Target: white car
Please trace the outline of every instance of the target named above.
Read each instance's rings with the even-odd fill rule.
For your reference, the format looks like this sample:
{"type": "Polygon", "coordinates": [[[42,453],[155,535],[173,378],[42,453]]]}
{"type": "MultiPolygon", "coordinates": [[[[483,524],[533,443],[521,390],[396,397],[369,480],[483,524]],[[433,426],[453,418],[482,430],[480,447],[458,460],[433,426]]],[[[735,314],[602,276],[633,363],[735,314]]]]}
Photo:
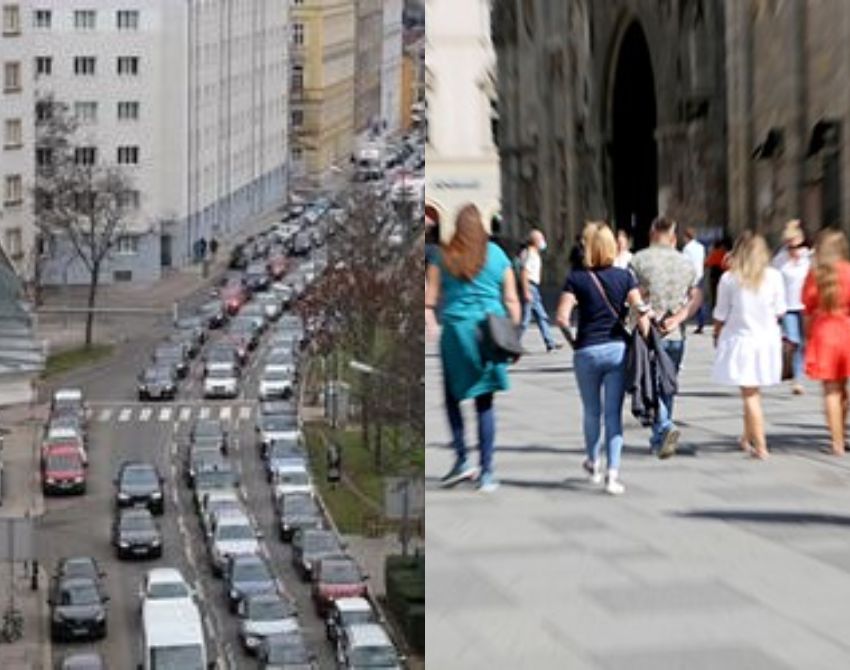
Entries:
{"type": "Polygon", "coordinates": [[[256,298],[257,302],[263,307],[266,316],[268,320],[275,320],[282,314],[282,297],[274,293],[265,293],[260,295],[256,298]]]}
{"type": "Polygon", "coordinates": [[[175,568],[153,568],[146,573],[140,586],[139,593],[142,607],[149,601],[158,600],[156,601],[182,602],[194,603],[195,592],[188,584],[179,570],[175,568]]]}
{"type": "Polygon", "coordinates": [[[259,396],[261,400],[267,400],[281,398],[285,399],[292,396],[294,390],[292,369],[288,366],[277,366],[275,367],[267,366],[264,370],[260,379],[259,388],[259,396]]]}
{"type": "Polygon", "coordinates": [[[293,464],[279,467],[274,474],[273,481],[273,490],[272,495],[274,500],[277,501],[284,495],[292,493],[303,493],[314,494],[314,487],[309,472],[304,464],[293,464]]]}
{"type": "Polygon", "coordinates": [[[258,533],[251,524],[249,519],[243,515],[223,518],[220,523],[215,524],[210,539],[210,555],[213,571],[216,575],[221,575],[226,565],[229,556],[245,554],[257,554],[259,550],[258,533]]]}
{"type": "Polygon", "coordinates": [[[215,366],[208,369],[204,381],[204,398],[235,398],[238,394],[238,374],[234,366],[222,367],[215,366]]]}

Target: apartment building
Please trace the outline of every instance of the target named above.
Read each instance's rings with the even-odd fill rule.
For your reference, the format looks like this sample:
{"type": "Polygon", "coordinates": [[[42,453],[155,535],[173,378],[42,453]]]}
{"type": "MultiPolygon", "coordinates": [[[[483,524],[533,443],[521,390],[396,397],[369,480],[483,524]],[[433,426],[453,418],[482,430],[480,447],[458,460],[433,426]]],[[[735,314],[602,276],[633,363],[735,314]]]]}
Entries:
{"type": "Polygon", "coordinates": [[[401,102],[403,41],[403,24],[404,0],[383,0],[383,7],[382,66],[381,65],[380,112],[382,128],[385,132],[393,133],[401,129],[401,102]]]}
{"type": "Polygon", "coordinates": [[[356,0],[355,112],[354,121],[356,134],[368,130],[379,131],[381,126],[381,78],[383,55],[383,0],[356,0]]]}
{"type": "Polygon", "coordinates": [[[291,8],[292,31],[289,89],[291,114],[290,122],[293,175],[306,178],[307,182],[319,182],[335,168],[347,164],[353,151],[354,131],[355,39],[355,0],[299,0],[291,8]]]}
{"type": "MultiPolygon", "coordinates": [[[[2,151],[0,167],[5,193],[0,239],[13,261],[18,228],[25,258],[32,253],[35,225],[26,195],[33,182],[36,156],[33,145],[36,100],[47,93],[70,106],[80,125],[75,139],[91,161],[123,167],[134,179],[134,191],[128,196],[136,211],[104,271],[103,281],[147,281],[159,278],[164,270],[192,262],[198,239],[227,238],[251,219],[281,203],[287,193],[288,104],[286,87],[279,85],[288,75],[288,0],[121,0],[27,0],[3,5],[4,16],[17,14],[17,34],[2,33],[0,52],[4,76],[2,125],[14,135],[16,118],[21,120],[21,148],[2,151]],[[17,205],[14,199],[18,174],[22,185],[17,205]]],[[[49,284],[84,283],[88,275],[59,241],[42,266],[42,281],[49,284]]]]}

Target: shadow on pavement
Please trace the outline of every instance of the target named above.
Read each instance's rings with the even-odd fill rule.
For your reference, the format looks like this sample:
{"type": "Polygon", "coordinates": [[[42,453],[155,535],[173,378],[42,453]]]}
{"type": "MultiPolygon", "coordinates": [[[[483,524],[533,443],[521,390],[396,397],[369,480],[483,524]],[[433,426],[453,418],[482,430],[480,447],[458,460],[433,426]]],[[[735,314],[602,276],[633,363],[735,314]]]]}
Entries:
{"type": "Polygon", "coordinates": [[[826,514],[807,512],[768,511],[750,510],[694,510],[687,512],[676,512],[675,515],[679,517],[734,522],[751,522],[781,524],[808,524],[842,526],[850,526],[850,516],[846,515],[826,514]]]}
{"type": "Polygon", "coordinates": [[[572,372],[574,368],[571,366],[562,366],[558,367],[545,367],[523,368],[510,368],[510,375],[539,374],[551,374],[555,373],[560,374],[564,374],[572,372]]]}
{"type": "MultiPolygon", "coordinates": [[[[571,454],[580,454],[584,453],[584,449],[580,448],[567,448],[539,445],[499,445],[497,444],[495,448],[496,452],[509,453],[550,454],[566,455],[571,454]]],[[[449,443],[426,443],[426,449],[440,449],[453,451],[453,446],[449,443]]],[[[470,451],[478,450],[475,445],[469,446],[466,448],[470,451]]]]}
{"type": "Polygon", "coordinates": [[[581,477],[567,477],[569,478],[554,480],[541,480],[531,479],[531,480],[511,478],[500,478],[500,482],[502,486],[525,489],[560,490],[587,491],[590,487],[587,478],[581,477]]]}

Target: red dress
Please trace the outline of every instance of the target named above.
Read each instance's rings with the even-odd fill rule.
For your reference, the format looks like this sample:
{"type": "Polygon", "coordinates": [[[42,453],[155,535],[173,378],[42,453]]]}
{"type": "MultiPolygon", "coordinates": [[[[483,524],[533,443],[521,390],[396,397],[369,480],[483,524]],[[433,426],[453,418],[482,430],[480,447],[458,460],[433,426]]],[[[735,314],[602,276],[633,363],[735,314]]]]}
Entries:
{"type": "Polygon", "coordinates": [[[813,379],[827,381],[840,381],[850,378],[850,263],[843,261],[838,264],[839,298],[838,308],[830,314],[821,310],[819,293],[813,270],[809,272],[804,285],[802,296],[806,314],[810,321],[806,338],[805,367],[806,374],[813,379]]]}

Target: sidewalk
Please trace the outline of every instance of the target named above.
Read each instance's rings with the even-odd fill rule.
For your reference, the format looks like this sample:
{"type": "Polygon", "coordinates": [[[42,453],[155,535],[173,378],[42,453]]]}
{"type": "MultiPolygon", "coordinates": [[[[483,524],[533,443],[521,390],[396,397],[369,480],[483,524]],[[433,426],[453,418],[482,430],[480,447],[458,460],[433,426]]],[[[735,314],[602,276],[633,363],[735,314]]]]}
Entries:
{"type": "MultiPolygon", "coordinates": [[[[582,477],[581,411],[569,352],[528,354],[511,372],[512,391],[497,397],[497,449],[495,465],[503,486],[492,495],[479,494],[466,484],[450,491],[438,490],[435,482],[451,465],[452,455],[442,403],[439,361],[433,343],[426,351],[426,453],[428,661],[444,670],[513,667],[544,669],[716,669],[733,670],[832,669],[850,666],[850,643],[844,627],[850,602],[850,556],[846,534],[850,457],[838,460],[818,452],[827,443],[818,388],[808,383],[806,396],[792,397],[787,387],[768,391],[764,403],[772,458],[766,462],[752,462],[736,448],[742,406],[734,391],[710,383],[711,343],[707,335],[689,338],[676,413],[683,432],[683,453],[665,463],[647,454],[648,432],[628,417],[622,475],[627,491],[621,499],[605,496],[582,477]]],[[[538,353],[544,349],[535,331],[527,344],[538,353]]],[[[474,422],[470,416],[466,432],[474,445],[474,422]]]]}
{"type": "MultiPolygon", "coordinates": [[[[4,438],[2,454],[3,471],[2,482],[3,489],[0,517],[22,517],[29,513],[37,524],[44,511],[37,466],[36,441],[41,433],[44,410],[39,407],[17,406],[0,411],[0,424],[11,432],[4,438]]],[[[31,589],[30,567],[16,562],[11,580],[16,606],[24,615],[24,638],[12,644],[0,644],[0,668],[38,670],[52,669],[51,648],[48,637],[47,586],[49,566],[40,565],[37,591],[31,589]]],[[[10,578],[9,563],[0,564],[0,617],[10,600],[10,578]]]]}

